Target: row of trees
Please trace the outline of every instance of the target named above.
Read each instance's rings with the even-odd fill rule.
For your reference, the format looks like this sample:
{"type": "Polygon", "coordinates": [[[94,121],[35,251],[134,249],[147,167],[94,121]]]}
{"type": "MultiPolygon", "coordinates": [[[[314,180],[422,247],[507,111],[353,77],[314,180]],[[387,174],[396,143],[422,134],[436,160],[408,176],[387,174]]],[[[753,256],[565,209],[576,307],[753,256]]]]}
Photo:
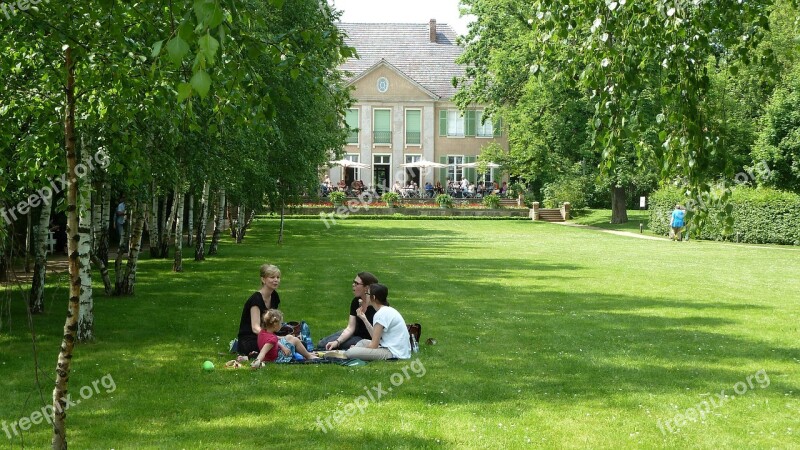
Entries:
{"type": "Polygon", "coordinates": [[[735,174],[766,161],[772,171],[758,182],[797,192],[800,179],[799,121],[797,115],[800,25],[796,0],[762,0],[719,4],[705,1],[605,2],[494,0],[462,0],[465,11],[476,16],[465,39],[466,50],[460,61],[470,66],[465,77],[455,81],[462,87],[456,99],[463,106],[475,102],[490,104],[493,113],[503,117],[509,129],[510,155],[489,152],[483,159],[501,159],[513,175],[533,186],[540,198],[560,192],[601,204],[610,199],[614,222],[626,222],[626,193],[650,193],[660,183],[678,184],[692,197],[710,189],[719,179],[732,180],[735,174]]]}
{"type": "Polygon", "coordinates": [[[70,295],[53,396],[55,414],[53,448],[66,448],[64,402],[74,342],[92,339],[92,269],[103,276],[107,292],[128,295],[134,293],[137,261],[145,228],[150,236],[150,253],[165,258],[174,244],[174,270],[182,271],[183,239],[174,239],[184,228],[184,205],[196,206],[194,259],[200,260],[215,249],[226,210],[239,241],[252,214],[266,202],[275,209],[318,185],[318,168],[343,147],[347,133],[340,125],[351,96],[336,66],[353,54],[335,25],[338,14],[323,0],[302,0],[284,4],[284,0],[213,0],[130,2],[99,0],[84,2],[44,2],[21,9],[2,22],[0,71],[5,82],[0,98],[0,205],[15,214],[0,223],[0,273],[4,274],[15,250],[36,248],[30,311],[41,312],[47,232],[53,210],[66,213],[70,277],[70,295]],[[114,283],[108,278],[109,225],[120,194],[127,195],[130,235],[126,263],[118,250],[114,283]],[[212,248],[206,249],[206,236],[213,216],[212,248]],[[27,233],[33,242],[20,244],[27,233]],[[45,196],[48,185],[55,195],[45,196]]]}

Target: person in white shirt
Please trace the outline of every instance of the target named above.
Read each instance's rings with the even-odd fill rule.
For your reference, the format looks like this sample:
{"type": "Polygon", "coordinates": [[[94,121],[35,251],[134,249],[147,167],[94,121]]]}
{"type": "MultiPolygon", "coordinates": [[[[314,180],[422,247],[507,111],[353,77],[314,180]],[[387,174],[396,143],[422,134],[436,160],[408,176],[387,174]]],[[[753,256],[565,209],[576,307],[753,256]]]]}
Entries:
{"type": "Polygon", "coordinates": [[[370,285],[366,294],[369,304],[373,306],[376,311],[371,325],[365,315],[359,309],[358,318],[363,321],[371,336],[371,340],[364,339],[346,351],[347,358],[355,358],[363,360],[384,360],[392,358],[407,359],[411,358],[411,349],[410,338],[405,321],[399,312],[388,304],[388,287],[377,283],[370,285]]]}

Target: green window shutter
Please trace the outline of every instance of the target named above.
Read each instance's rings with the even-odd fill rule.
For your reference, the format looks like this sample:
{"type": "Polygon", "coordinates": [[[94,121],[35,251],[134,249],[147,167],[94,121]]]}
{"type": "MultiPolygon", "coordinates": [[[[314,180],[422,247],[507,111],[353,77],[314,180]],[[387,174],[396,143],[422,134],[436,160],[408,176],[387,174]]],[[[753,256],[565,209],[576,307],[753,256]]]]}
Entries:
{"type": "Polygon", "coordinates": [[[421,111],[417,110],[406,110],[406,144],[421,144],[421,111]]]}
{"type": "Polygon", "coordinates": [[[447,135],[447,110],[442,109],[444,110],[440,110],[439,119],[439,136],[442,137],[446,137],[447,135]]]}
{"type": "Polygon", "coordinates": [[[476,136],[476,110],[467,110],[465,114],[465,136],[476,136]]]}
{"type": "Polygon", "coordinates": [[[498,137],[502,136],[502,120],[498,117],[495,122],[494,120],[493,123],[493,131],[494,137],[498,137]]]}
{"type": "MultiPolygon", "coordinates": [[[[446,191],[447,188],[448,187],[444,185],[447,175],[447,168],[440,168],[438,171],[438,178],[437,180],[442,186],[446,191]]],[[[440,156],[440,163],[445,164],[447,164],[447,156],[440,156]]]]}
{"type": "MultiPolygon", "coordinates": [[[[470,182],[475,183],[476,179],[476,169],[474,168],[467,168],[465,172],[465,175],[470,182]]],[[[464,158],[464,162],[467,163],[472,163],[476,161],[476,157],[470,156],[465,156],[464,158]]]]}

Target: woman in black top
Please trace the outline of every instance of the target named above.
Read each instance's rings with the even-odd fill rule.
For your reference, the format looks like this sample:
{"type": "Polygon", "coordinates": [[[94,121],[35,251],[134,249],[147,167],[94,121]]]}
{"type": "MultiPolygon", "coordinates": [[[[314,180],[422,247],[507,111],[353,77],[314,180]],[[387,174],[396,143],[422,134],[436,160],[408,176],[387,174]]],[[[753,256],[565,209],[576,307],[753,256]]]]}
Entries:
{"type": "Polygon", "coordinates": [[[322,339],[318,344],[318,348],[329,350],[334,350],[339,349],[346,350],[363,339],[371,339],[370,334],[362,320],[358,318],[358,313],[360,309],[366,316],[371,324],[376,311],[374,307],[368,304],[366,295],[367,287],[373,284],[378,283],[378,279],[372,274],[368,272],[360,272],[356,276],[352,283],[352,289],[354,296],[350,304],[348,324],[346,328],[322,339]]]}
{"type": "Polygon", "coordinates": [[[275,265],[265,264],[260,267],[261,281],[262,285],[260,289],[252,294],[244,305],[240,322],[238,337],[238,353],[245,355],[258,350],[257,337],[261,329],[261,316],[269,309],[277,309],[280,303],[280,299],[276,290],[280,283],[281,275],[280,271],[275,265]]]}

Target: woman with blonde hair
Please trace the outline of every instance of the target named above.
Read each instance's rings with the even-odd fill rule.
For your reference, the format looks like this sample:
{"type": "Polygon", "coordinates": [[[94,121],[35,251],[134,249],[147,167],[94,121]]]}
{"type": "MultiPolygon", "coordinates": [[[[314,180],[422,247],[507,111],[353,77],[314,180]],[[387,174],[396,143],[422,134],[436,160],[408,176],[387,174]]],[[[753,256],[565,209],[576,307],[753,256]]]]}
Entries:
{"type": "Polygon", "coordinates": [[[281,301],[276,290],[280,283],[281,277],[281,272],[276,266],[269,264],[264,264],[260,267],[261,283],[261,288],[250,296],[243,307],[239,328],[237,352],[243,355],[248,355],[252,352],[258,352],[258,336],[262,329],[261,322],[263,314],[270,309],[277,309],[281,301]]]}

